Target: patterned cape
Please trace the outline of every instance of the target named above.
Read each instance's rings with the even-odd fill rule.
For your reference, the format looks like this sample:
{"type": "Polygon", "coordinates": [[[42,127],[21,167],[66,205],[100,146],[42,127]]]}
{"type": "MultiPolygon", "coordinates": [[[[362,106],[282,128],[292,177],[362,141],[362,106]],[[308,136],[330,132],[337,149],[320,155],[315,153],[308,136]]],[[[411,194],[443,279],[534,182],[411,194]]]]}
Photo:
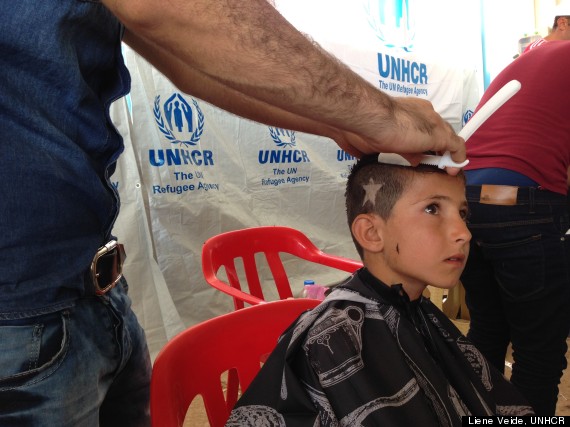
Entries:
{"type": "Polygon", "coordinates": [[[533,415],[532,410],[510,382],[487,362],[482,355],[438,308],[425,298],[410,302],[401,285],[387,286],[378,280],[365,269],[361,269],[345,283],[337,288],[316,308],[302,314],[284,334],[258,375],[235,406],[226,425],[230,427],[257,426],[333,427],[340,426],[460,426],[462,415],[533,415]]]}

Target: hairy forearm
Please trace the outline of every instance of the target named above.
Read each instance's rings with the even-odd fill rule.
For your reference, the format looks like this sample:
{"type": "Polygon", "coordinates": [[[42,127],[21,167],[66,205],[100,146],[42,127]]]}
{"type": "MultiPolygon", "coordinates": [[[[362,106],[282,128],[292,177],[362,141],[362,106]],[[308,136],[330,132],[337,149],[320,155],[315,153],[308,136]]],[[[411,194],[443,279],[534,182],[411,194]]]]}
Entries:
{"type": "MultiPolygon", "coordinates": [[[[250,97],[294,113],[349,130],[377,129],[383,120],[388,126],[393,114],[391,98],[374,88],[322,49],[316,49],[312,42],[297,31],[264,0],[240,1],[218,1],[206,0],[180,1],[172,0],[151,9],[153,1],[122,0],[119,4],[122,8],[114,10],[129,29],[140,37],[153,42],[188,66],[199,71],[209,78],[250,97]],[[386,111],[379,111],[383,106],[386,111]]],[[[195,92],[196,86],[189,75],[186,79],[183,74],[178,76],[175,83],[183,90],[189,93],[195,92]]],[[[170,77],[170,70],[164,69],[165,74],[170,77]]]]}
{"type": "Polygon", "coordinates": [[[127,40],[152,63],[177,85],[179,89],[213,103],[236,114],[269,124],[324,135],[332,131],[335,141],[350,152],[384,151],[402,153],[419,153],[429,150],[450,150],[454,161],[465,160],[465,144],[427,101],[416,98],[393,98],[374,87],[300,33],[264,0],[101,0],[127,27],[127,40]],[[297,126],[287,125],[294,117],[297,126]]]}
{"type": "Polygon", "coordinates": [[[173,83],[178,86],[179,81],[191,81],[193,86],[190,92],[194,96],[228,111],[257,122],[273,126],[319,135],[333,139],[350,154],[359,156],[363,153],[351,145],[348,140],[354,140],[359,138],[355,135],[349,135],[334,127],[288,111],[247,96],[242,93],[224,85],[195,69],[189,67],[168,52],[161,49],[157,46],[127,31],[124,40],[130,47],[146,58],[153,58],[153,65],[161,72],[168,73],[173,83]]]}

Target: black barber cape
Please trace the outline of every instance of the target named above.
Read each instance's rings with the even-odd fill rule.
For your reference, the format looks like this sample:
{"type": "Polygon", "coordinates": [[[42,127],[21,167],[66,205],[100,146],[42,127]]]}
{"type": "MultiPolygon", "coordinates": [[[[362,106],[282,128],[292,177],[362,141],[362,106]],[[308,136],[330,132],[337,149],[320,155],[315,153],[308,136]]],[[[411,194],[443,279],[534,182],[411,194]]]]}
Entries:
{"type": "Polygon", "coordinates": [[[387,286],[362,268],[344,284],[338,287],[316,308],[301,315],[281,337],[278,345],[233,410],[226,427],[262,426],[287,427],[346,426],[460,426],[463,415],[532,415],[532,410],[517,391],[498,371],[488,364],[482,355],[438,308],[425,298],[411,302],[400,285],[387,286]]]}

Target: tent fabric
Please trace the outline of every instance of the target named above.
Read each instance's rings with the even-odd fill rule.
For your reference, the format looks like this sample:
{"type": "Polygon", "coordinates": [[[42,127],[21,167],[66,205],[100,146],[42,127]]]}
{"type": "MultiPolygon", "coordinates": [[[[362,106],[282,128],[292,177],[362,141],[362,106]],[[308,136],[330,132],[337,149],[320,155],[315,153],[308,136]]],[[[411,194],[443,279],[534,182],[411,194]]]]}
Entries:
{"type": "MultiPolygon", "coordinates": [[[[213,289],[203,279],[200,259],[202,243],[211,236],[230,230],[263,225],[282,225],[299,229],[325,252],[358,259],[346,221],[344,205],[344,188],[349,169],[356,159],[341,150],[331,139],[268,126],[240,118],[177,90],[172,83],[125,45],[125,59],[132,76],[131,96],[113,103],[112,114],[116,125],[125,138],[125,150],[111,179],[121,196],[121,210],[114,232],[125,245],[128,259],[124,268],[135,310],[146,332],[153,357],[168,340],[186,327],[233,309],[231,298],[213,289]]],[[[356,49],[336,43],[321,44],[372,84],[395,96],[414,96],[430,100],[441,115],[458,131],[470,116],[479,98],[474,71],[426,61],[415,54],[391,49],[356,49]]],[[[298,266],[286,260],[292,283],[301,296],[304,279],[312,279],[321,284],[335,283],[345,278],[343,274],[314,266],[298,266]]],[[[268,299],[278,299],[267,283],[268,299]]],[[[260,259],[260,269],[266,268],[260,259]]]]}

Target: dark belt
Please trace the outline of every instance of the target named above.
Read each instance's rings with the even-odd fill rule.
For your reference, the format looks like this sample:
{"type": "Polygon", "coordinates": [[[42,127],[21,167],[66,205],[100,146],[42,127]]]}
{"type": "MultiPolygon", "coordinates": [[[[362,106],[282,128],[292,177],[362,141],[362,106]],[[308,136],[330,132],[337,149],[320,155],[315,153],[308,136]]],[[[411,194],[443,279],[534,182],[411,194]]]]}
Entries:
{"type": "Polygon", "coordinates": [[[90,271],[91,279],[97,295],[103,295],[112,289],[122,277],[122,267],[126,256],[123,245],[114,240],[111,240],[99,249],[95,255],[91,264],[90,271]]]}

